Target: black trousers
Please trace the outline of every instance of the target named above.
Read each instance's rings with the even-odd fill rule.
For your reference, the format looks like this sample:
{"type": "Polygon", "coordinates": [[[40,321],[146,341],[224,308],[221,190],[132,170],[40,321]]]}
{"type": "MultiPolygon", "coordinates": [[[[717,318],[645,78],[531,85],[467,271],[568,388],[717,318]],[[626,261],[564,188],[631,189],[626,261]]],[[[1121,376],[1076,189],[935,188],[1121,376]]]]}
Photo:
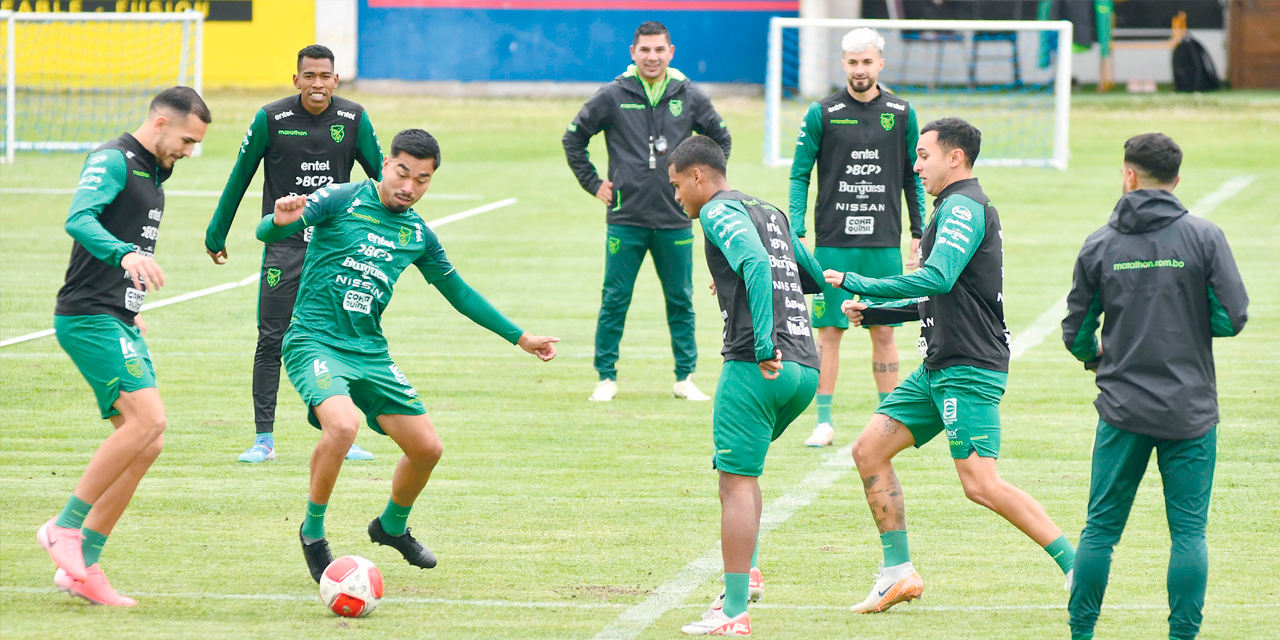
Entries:
{"type": "Polygon", "coordinates": [[[258,313],[258,338],[253,368],[252,390],[256,431],[260,434],[273,432],[280,377],[282,341],[289,328],[306,253],[306,245],[271,243],[265,247],[259,290],[258,313]]]}

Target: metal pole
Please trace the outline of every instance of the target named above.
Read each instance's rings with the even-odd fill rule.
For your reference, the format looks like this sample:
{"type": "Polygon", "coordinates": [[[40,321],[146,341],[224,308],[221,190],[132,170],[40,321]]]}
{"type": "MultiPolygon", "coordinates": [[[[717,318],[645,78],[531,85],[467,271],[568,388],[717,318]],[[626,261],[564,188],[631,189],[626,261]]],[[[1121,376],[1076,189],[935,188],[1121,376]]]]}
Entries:
{"type": "Polygon", "coordinates": [[[764,159],[767,166],[780,166],[780,138],[782,63],[783,52],[781,18],[773,17],[770,21],[768,40],[768,64],[766,76],[766,133],[764,143],[764,159]]]}
{"type": "Polygon", "coordinates": [[[1073,24],[1068,21],[1060,21],[1058,32],[1057,71],[1055,81],[1055,115],[1054,166],[1062,171],[1067,169],[1070,155],[1069,144],[1070,109],[1073,52],[1072,54],[1073,24]]]}

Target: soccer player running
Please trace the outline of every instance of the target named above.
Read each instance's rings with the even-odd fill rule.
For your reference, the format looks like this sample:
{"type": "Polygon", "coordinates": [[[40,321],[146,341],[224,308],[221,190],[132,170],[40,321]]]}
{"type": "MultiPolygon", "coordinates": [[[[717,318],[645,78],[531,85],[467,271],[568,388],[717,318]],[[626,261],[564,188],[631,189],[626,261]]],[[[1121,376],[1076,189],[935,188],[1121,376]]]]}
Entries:
{"type": "Polygon", "coordinates": [[[411,207],[425,194],[442,158],[437,141],[423,129],[408,129],[397,134],[382,167],[383,179],[327,186],[308,196],[287,196],[276,200],[272,214],[258,224],[257,237],[268,244],[288,238],[310,225],[314,230],[303,268],[301,284],[290,330],[283,341],[285,371],[308,408],[308,419],[323,432],[311,458],[309,501],[299,535],[310,574],[317,582],[332,559],[324,531],[324,512],[344,459],[359,429],[361,412],[374,432],[390,437],[404,452],[395,469],[390,499],[383,514],[372,521],[367,529],[372,542],[396,548],[412,566],[433,568],[437,558],[410,535],[406,523],[413,505],[442,454],[442,445],[415,389],[389,356],[379,321],[401,273],[411,264],[463,315],[546,362],[555,357],[555,338],[530,335],[511,322],[463,280],[448,260],[435,234],[411,207]]]}
{"type": "MultiPolygon", "coordinates": [[[[901,204],[905,194],[911,237],[909,268],[917,266],[925,192],[914,170],[918,132],[916,114],[910,103],[878,86],[877,79],[884,66],[884,38],[871,28],[852,30],[842,38],[843,64],[848,86],[809,106],[800,131],[790,177],[790,212],[792,228],[800,238],[806,236],[805,219],[810,176],[816,161],[819,190],[814,208],[815,256],[825,267],[876,278],[903,274],[901,204]]],[[[849,324],[840,306],[852,296],[838,287],[828,285],[813,300],[813,325],[818,327],[821,369],[817,400],[817,426],[804,444],[815,447],[829,446],[834,441],[833,396],[839,370],[841,340],[849,324]]],[[[893,325],[867,327],[872,343],[872,371],[881,402],[897,386],[899,361],[893,325]]]]}
{"type": "Polygon", "coordinates": [[[594,367],[600,377],[590,401],[610,401],[617,395],[617,363],[621,338],[637,275],[647,253],[651,254],[663,290],[675,364],[674,397],[697,401],[710,400],[689,378],[696,368],[697,351],[692,290],[693,235],[691,222],[673,200],[674,194],[667,180],[668,153],[695,132],[710,135],[728,156],[731,144],[729,131],[707,96],[670,65],[675,49],[667,29],[658,22],[644,22],[636,29],[630,50],[634,64],[613,81],[600,89],[581,109],[561,139],[568,163],[582,188],[606,204],[607,236],[603,290],[596,331],[594,367]],[[609,162],[608,179],[602,179],[588,157],[587,148],[591,137],[604,131],[609,162]]]}
{"type": "MultiPolygon", "coordinates": [[[[352,169],[358,161],[367,176],[379,180],[383,157],[372,125],[362,105],[333,95],[339,84],[332,51],[321,45],[310,45],[299,51],[293,82],[299,93],[259,108],[243,141],[237,159],[206,232],[205,248],[216,265],[227,263],[226,237],[245,193],[262,161],[266,161],[261,215],[271,216],[276,199],[289,195],[307,195],[324,186],[350,182],[352,169]]],[[[253,445],[237,457],[239,462],[258,463],[275,459],[273,434],[280,374],[282,340],[289,327],[311,231],[308,227],[289,238],[265,246],[260,278],[258,308],[258,338],[253,367],[252,389],[256,435],[253,445]]],[[[370,460],[373,455],[353,443],[347,454],[347,459],[370,460]]]]}
{"type": "Polygon", "coordinates": [[[762,502],[758,478],[762,473],[768,448],[809,405],[817,388],[819,360],[803,296],[820,290],[821,266],[791,231],[786,215],[773,205],[730,188],[725,175],[726,159],[719,146],[707,136],[694,136],[681,143],[672,155],[668,170],[677,198],[691,219],[700,219],[705,238],[705,252],[724,322],[724,363],[716,391],[713,411],[714,467],[719,471],[719,491],[722,507],[721,536],[725,575],[725,592],[700,619],[681,628],[689,635],[749,636],[752,632],[747,607],[756,552],[762,502]]]}
{"type": "Polygon", "coordinates": [[[1178,182],[1182,151],[1167,135],[1151,133],[1133,137],[1124,144],[1122,195],[1107,224],[1087,238],[1076,262],[1062,338],[1070,352],[1095,371],[1099,394],[1094,403],[1099,416],[1093,451],[1087,522],[1080,539],[1069,606],[1072,638],[1091,639],[1108,581],[1113,547],[1119,541],[1153,448],[1162,480],[1172,547],[1167,575],[1170,640],[1195,639],[1200,628],[1208,573],[1208,557],[1205,536],[1216,457],[1218,408],[1212,338],[1237,336],[1247,321],[1248,297],[1224,233],[1216,224],[1192,215],[1172,193],[1178,182]],[[1095,337],[1100,316],[1104,316],[1101,344],[1095,337]]]}
{"type": "Polygon", "coordinates": [[[909,446],[920,447],[944,430],[966,497],[999,514],[1045,549],[1067,576],[1068,589],[1075,549],[1034,498],[1000,478],[996,466],[1001,436],[999,404],[1005,390],[1010,354],[1002,300],[1003,262],[1002,234],[999,216],[971,171],[980,150],[981,132],[960,118],[945,118],[927,124],[921,131],[914,168],[935,203],[921,243],[923,266],[912,274],[878,279],[826,270],[826,280],[856,294],[895,300],[883,303],[846,301],[842,307],[853,326],[920,320],[922,364],[883,401],[851,448],[880,537],[884,555],[883,568],[865,600],[850,607],[854,613],[874,613],[922,596],[923,582],[910,561],[903,494],[892,465],[892,458],[909,446]]]}
{"type": "Polygon", "coordinates": [[[163,90],[152,99],[146,121],[132,134],[126,133],[92,151],[84,164],[65,227],[74,241],[64,284],[58,293],[54,319],[55,336],[94,392],[102,419],[110,420],[114,430],[96,450],[61,513],[40,527],[36,537],[58,567],[53,580],[59,589],[100,605],[133,606],[136,600],[115,593],[98,562],[104,546],[144,475],[162,451],[166,417],[144,335],[147,327],[139,314],[146,294],[164,286],[164,274],[153,257],[165,204],[163,185],[178,160],[191,155],[212,120],[209,109],[194,89],[179,86],[163,90]]]}

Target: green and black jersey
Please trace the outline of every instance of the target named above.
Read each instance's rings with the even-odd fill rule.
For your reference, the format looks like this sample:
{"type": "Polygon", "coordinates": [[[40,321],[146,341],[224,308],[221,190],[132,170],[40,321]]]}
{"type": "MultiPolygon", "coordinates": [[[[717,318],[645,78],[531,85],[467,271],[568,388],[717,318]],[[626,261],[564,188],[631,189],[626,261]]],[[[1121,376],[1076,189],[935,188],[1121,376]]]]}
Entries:
{"type": "Polygon", "coordinates": [[[1010,355],[1010,337],[1004,319],[1002,287],[1003,277],[1002,231],[998,213],[973,177],[950,184],[935,198],[935,208],[921,242],[923,266],[911,274],[874,279],[847,272],[842,287],[854,293],[899,301],[875,305],[863,313],[865,325],[888,324],[918,319],[921,323],[920,351],[926,368],[935,371],[958,364],[1007,373],[1010,355]]]}
{"type": "Polygon", "coordinates": [[[412,208],[397,214],[382,205],[376,182],[369,180],[357,183],[327,186],[310,195],[303,216],[293,224],[277,228],[271,215],[263,218],[257,227],[257,237],[267,243],[285,240],[310,225],[315,231],[308,247],[289,335],[302,336],[332,347],[354,352],[379,353],[388,349],[380,327],[381,315],[390,301],[395,283],[410,263],[463,314],[514,344],[524,332],[501,314],[463,281],[447,258],[435,234],[412,208]]]}
{"type": "Polygon", "coordinates": [[[165,202],[162,182],[169,177],[172,169],[160,169],[154,155],[128,132],[91,152],[84,164],[65,227],[74,242],[64,284],[58,293],[55,315],[66,316],[108,314],[130,325],[141,308],[146,293],[134,287],[132,280],[120,265],[121,259],[132,251],[148,257],[153,255],[165,202]]]}
{"type": "MultiPolygon", "coordinates": [[[[358,161],[369,177],[381,179],[382,154],[373,128],[363,106],[335,95],[327,109],[318,115],[313,115],[303,107],[300,94],[263,106],[256,114],[242,142],[239,154],[206,232],[205,247],[214,252],[222,250],[238,207],[260,163],[265,160],[265,178],[262,203],[262,216],[272,215],[275,200],[288,195],[308,195],[325,185],[350,182],[352,169],[358,161]]],[[[305,247],[306,233],[301,231],[295,238],[284,240],[285,244],[305,247]]]]}
{"type": "Polygon", "coordinates": [[[843,88],[810,106],[801,127],[793,160],[790,183],[790,218],[793,229],[800,238],[806,235],[805,220],[810,177],[816,161],[818,172],[818,193],[813,211],[817,247],[901,247],[901,203],[905,194],[912,238],[922,238],[922,214],[925,206],[923,186],[913,168],[919,134],[915,111],[910,103],[881,88],[878,97],[864,103],[852,98],[847,89],[843,88]]]}
{"type": "Polygon", "coordinates": [[[821,292],[822,269],[809,251],[791,231],[786,215],[774,206],[736,191],[720,191],[700,210],[700,218],[706,242],[705,251],[725,325],[723,355],[726,361],[760,362],[774,359],[778,350],[783,359],[817,369],[819,364],[804,294],[821,292]]]}

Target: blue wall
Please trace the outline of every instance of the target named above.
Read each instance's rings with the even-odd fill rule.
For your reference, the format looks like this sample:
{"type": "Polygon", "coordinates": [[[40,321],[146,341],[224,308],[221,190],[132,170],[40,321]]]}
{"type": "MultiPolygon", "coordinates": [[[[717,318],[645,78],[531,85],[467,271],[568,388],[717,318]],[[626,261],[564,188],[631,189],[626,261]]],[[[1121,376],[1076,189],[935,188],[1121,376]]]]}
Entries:
{"type": "Polygon", "coordinates": [[[376,8],[361,0],[359,20],[359,78],[448,81],[532,81],[605,82],[622,73],[630,62],[628,49],[636,26],[647,20],[657,20],[669,28],[677,51],[672,64],[696,81],[764,83],[768,21],[775,14],[759,11],[637,11],[615,10],[587,11],[507,10],[435,8],[376,8]]]}

